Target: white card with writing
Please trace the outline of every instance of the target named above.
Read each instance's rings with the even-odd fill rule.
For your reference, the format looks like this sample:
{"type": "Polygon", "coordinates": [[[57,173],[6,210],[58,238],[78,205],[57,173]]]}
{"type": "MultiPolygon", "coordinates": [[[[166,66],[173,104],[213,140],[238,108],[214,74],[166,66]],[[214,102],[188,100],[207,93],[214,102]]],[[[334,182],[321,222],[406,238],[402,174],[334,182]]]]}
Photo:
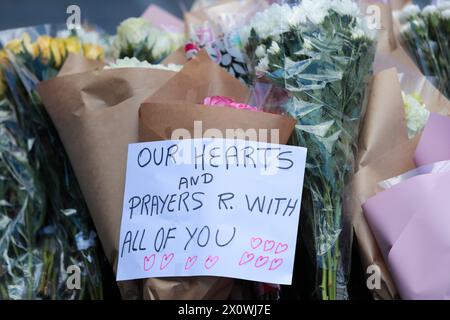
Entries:
{"type": "Polygon", "coordinates": [[[155,277],[190,276],[218,276],[281,284],[291,284],[300,212],[306,157],[306,148],[241,140],[213,139],[193,139],[129,144],[123,211],[120,234],[117,281],[155,277]]]}

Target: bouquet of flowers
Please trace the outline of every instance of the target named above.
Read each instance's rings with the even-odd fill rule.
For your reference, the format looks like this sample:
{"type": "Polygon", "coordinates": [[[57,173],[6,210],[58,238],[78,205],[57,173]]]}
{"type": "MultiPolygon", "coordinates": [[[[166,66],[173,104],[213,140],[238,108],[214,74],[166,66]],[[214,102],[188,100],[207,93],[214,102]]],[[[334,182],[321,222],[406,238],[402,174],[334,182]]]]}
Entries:
{"type": "Polygon", "coordinates": [[[183,38],[180,34],[158,29],[149,22],[143,18],[128,18],[121,23],[117,29],[117,34],[114,38],[112,44],[112,53],[114,58],[136,57],[139,61],[147,61],[151,63],[158,63],[174,51],[183,45],[183,38]]]}
{"type": "MultiPolygon", "coordinates": [[[[55,76],[70,52],[83,53],[92,58],[101,58],[104,50],[96,43],[84,43],[74,33],[66,37],[52,37],[46,34],[38,36],[33,42],[32,37],[38,28],[28,28],[29,33],[20,31],[21,36],[6,42],[0,53],[0,88],[0,132],[1,138],[0,149],[0,299],[101,299],[103,295],[99,253],[96,243],[96,236],[84,201],[76,179],[57,133],[43,106],[35,89],[38,82],[55,76]],[[70,288],[69,276],[78,271],[80,277],[78,286],[76,280],[70,288]]],[[[6,38],[15,32],[2,32],[2,39],[6,38]]],[[[49,30],[48,25],[42,28],[49,30]]]]}
{"type": "Polygon", "coordinates": [[[422,11],[417,5],[411,5],[407,6],[400,12],[398,16],[401,27],[401,38],[408,51],[422,71],[427,76],[436,77],[436,86],[448,97],[450,97],[450,49],[449,45],[450,37],[450,1],[444,1],[436,6],[432,5],[426,6],[422,11]]]}
{"type": "Polygon", "coordinates": [[[303,0],[300,5],[274,4],[267,10],[256,14],[249,25],[242,31],[242,37],[257,80],[263,77],[286,93],[281,106],[297,119],[296,132],[293,138],[293,143],[309,148],[302,206],[302,215],[309,223],[302,225],[302,232],[312,232],[305,236],[315,257],[319,295],[322,299],[347,299],[346,287],[351,237],[351,229],[344,213],[345,191],[352,174],[360,121],[364,115],[366,91],[372,72],[375,47],[374,33],[366,27],[357,4],[350,0],[303,0]]]}
{"type": "Polygon", "coordinates": [[[450,226],[448,190],[450,186],[450,150],[447,137],[450,133],[450,120],[449,116],[431,113],[416,148],[415,153],[410,155],[410,159],[416,164],[416,168],[393,178],[378,183],[384,190],[369,199],[363,204],[364,214],[376,239],[381,252],[398,289],[401,299],[433,299],[446,300],[450,299],[449,290],[450,278],[448,274],[450,260],[447,248],[449,243],[448,230],[450,226]]]}
{"type": "Polygon", "coordinates": [[[219,65],[235,77],[248,85],[250,81],[247,63],[246,62],[244,49],[240,40],[239,29],[258,11],[267,7],[267,1],[247,0],[227,0],[216,3],[212,2],[208,5],[202,6],[200,1],[192,8],[198,8],[185,14],[185,20],[189,39],[185,47],[187,58],[190,59],[202,49],[206,50],[211,58],[219,65]]]}

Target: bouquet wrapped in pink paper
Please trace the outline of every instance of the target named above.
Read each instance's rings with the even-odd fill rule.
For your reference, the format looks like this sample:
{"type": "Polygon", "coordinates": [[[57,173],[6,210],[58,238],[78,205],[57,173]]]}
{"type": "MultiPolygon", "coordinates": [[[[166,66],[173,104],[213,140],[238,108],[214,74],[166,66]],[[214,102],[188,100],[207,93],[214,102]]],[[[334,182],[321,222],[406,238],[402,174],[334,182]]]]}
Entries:
{"type": "Polygon", "coordinates": [[[363,204],[364,212],[370,226],[400,294],[403,299],[450,299],[450,275],[448,271],[450,267],[450,235],[448,231],[450,227],[450,199],[447,194],[450,187],[450,145],[447,138],[450,132],[450,118],[445,116],[432,113],[423,132],[414,157],[414,161],[419,168],[400,176],[384,181],[381,185],[387,189],[367,201],[363,204]]]}

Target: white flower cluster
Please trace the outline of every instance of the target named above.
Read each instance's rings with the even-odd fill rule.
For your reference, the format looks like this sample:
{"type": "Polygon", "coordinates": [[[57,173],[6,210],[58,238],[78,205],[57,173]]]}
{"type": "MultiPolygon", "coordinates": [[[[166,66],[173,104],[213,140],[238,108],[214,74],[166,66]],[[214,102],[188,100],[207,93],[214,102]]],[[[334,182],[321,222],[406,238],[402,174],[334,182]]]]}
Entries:
{"type": "Polygon", "coordinates": [[[406,94],[402,92],[404,104],[405,113],[407,121],[408,137],[411,139],[415,137],[419,133],[420,133],[425,126],[428,120],[430,114],[422,100],[418,94],[406,94]]]}
{"type": "Polygon", "coordinates": [[[287,4],[280,5],[275,3],[265,10],[257,13],[253,18],[248,26],[242,29],[241,37],[242,41],[246,44],[250,35],[251,30],[254,29],[258,36],[264,39],[270,37],[274,37],[289,30],[289,19],[292,15],[292,11],[291,7],[287,4]]]}
{"type": "Polygon", "coordinates": [[[437,9],[442,12],[449,10],[450,10],[450,1],[440,1],[437,5],[437,9]]]}
{"type": "Polygon", "coordinates": [[[158,30],[151,26],[151,25],[147,20],[140,18],[129,18],[125,20],[118,26],[115,41],[120,47],[125,47],[129,45],[136,47],[140,45],[145,42],[148,43],[149,47],[153,46],[155,40],[158,33],[158,30]]]}
{"type": "Polygon", "coordinates": [[[442,17],[446,20],[450,20],[450,9],[448,9],[442,12],[442,17]]]}
{"type": "Polygon", "coordinates": [[[427,5],[421,10],[419,6],[411,4],[404,7],[400,12],[398,18],[401,25],[407,24],[408,20],[413,17],[421,14],[426,17],[430,15],[437,14],[442,15],[446,20],[446,16],[448,16],[448,10],[450,10],[450,1],[442,1],[435,5],[427,5]]]}
{"type": "Polygon", "coordinates": [[[162,64],[151,64],[146,61],[140,61],[134,57],[130,58],[126,57],[123,59],[117,59],[114,63],[110,63],[109,65],[104,67],[104,69],[108,69],[129,68],[143,68],[152,69],[165,70],[177,72],[181,70],[182,66],[181,65],[173,64],[164,65],[162,64]]]}
{"type": "Polygon", "coordinates": [[[119,25],[117,29],[117,34],[113,41],[113,45],[115,56],[118,56],[122,50],[126,50],[130,46],[133,48],[137,48],[142,46],[150,50],[151,49],[152,56],[156,59],[161,58],[166,54],[178,48],[183,42],[183,36],[179,34],[168,33],[152,26],[148,21],[142,18],[128,18],[119,25]]]}
{"type": "Polygon", "coordinates": [[[265,10],[256,14],[250,22],[248,26],[244,27],[241,33],[241,40],[244,45],[248,42],[251,30],[254,29],[257,35],[263,39],[271,38],[277,40],[280,34],[287,32],[291,28],[299,27],[307,23],[308,21],[314,24],[322,24],[325,18],[332,11],[342,15],[347,15],[357,17],[362,14],[356,2],[352,0],[303,0],[300,5],[292,6],[286,4],[280,5],[275,3],[265,10]]]}
{"type": "Polygon", "coordinates": [[[414,16],[419,14],[420,12],[421,11],[419,6],[412,4],[408,5],[400,12],[398,19],[399,18],[399,23],[403,24],[407,23],[410,18],[414,16]]]}
{"type": "Polygon", "coordinates": [[[428,16],[436,13],[437,12],[438,12],[437,6],[433,5],[427,5],[427,6],[423,8],[422,13],[424,16],[428,16]]]}
{"type": "MultiPolygon", "coordinates": [[[[269,65],[269,59],[268,55],[276,55],[281,51],[278,42],[281,34],[293,29],[301,30],[301,28],[309,23],[317,25],[323,23],[324,19],[332,12],[342,15],[347,15],[356,18],[356,25],[351,31],[353,40],[360,39],[366,37],[373,38],[375,35],[374,31],[368,30],[361,16],[361,12],[357,3],[352,0],[303,0],[300,5],[293,6],[274,4],[264,11],[257,13],[251,21],[249,25],[242,29],[241,40],[245,47],[248,42],[252,28],[261,39],[272,40],[268,49],[263,43],[256,48],[255,55],[258,60],[257,66],[255,68],[257,76],[262,76],[267,72],[269,65]]],[[[304,49],[311,50],[313,46],[309,39],[304,38],[304,49]]]]}

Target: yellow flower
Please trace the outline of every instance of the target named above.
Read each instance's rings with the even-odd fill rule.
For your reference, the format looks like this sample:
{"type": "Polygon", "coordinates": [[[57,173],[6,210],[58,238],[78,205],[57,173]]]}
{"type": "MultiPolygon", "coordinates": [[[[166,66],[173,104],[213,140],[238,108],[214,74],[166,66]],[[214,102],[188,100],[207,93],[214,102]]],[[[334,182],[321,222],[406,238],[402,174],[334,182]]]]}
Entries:
{"type": "Polygon", "coordinates": [[[22,43],[20,39],[13,39],[6,44],[5,48],[6,48],[12,52],[13,54],[17,54],[23,51],[23,48],[22,43]]]}
{"type": "Polygon", "coordinates": [[[36,58],[37,57],[39,53],[36,47],[32,45],[31,38],[28,33],[24,33],[21,40],[23,46],[30,55],[34,58],[36,58]]]}
{"type": "Polygon", "coordinates": [[[50,36],[44,35],[39,37],[38,37],[35,43],[33,44],[34,48],[38,53],[43,60],[46,61],[50,60],[51,56],[51,47],[52,39],[50,36]]]}
{"type": "Polygon", "coordinates": [[[64,53],[61,53],[60,48],[60,44],[58,40],[56,39],[52,39],[51,41],[50,48],[52,55],[54,61],[55,67],[59,67],[61,65],[64,53]]]}
{"type": "Polygon", "coordinates": [[[38,52],[37,48],[32,45],[31,38],[28,33],[23,33],[20,39],[14,39],[7,43],[5,47],[9,50],[14,54],[18,54],[24,52],[24,49],[25,50],[35,58],[37,56],[38,52]]]}
{"type": "Polygon", "coordinates": [[[103,47],[99,46],[100,45],[92,44],[88,43],[83,45],[83,52],[85,57],[89,59],[98,60],[103,60],[104,58],[104,51],[103,47]]]}
{"type": "Polygon", "coordinates": [[[68,53],[81,53],[82,48],[81,45],[80,39],[74,36],[72,36],[64,39],[65,48],[68,53]]]}

